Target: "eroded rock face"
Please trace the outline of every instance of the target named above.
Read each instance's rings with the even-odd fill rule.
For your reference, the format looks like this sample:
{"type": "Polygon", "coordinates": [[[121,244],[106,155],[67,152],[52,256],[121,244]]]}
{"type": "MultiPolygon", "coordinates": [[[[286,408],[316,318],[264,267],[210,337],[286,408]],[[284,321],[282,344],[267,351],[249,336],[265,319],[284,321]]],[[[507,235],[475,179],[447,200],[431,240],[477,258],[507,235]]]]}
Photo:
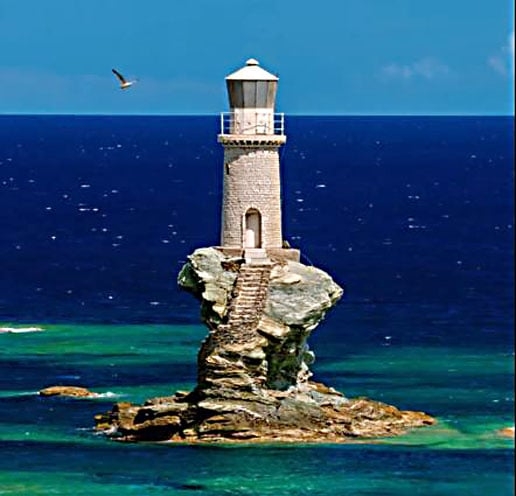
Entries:
{"type": "Polygon", "coordinates": [[[188,261],[183,267],[178,277],[178,283],[180,287],[194,295],[201,303],[201,317],[210,329],[216,328],[226,314],[228,300],[237,277],[239,265],[233,264],[219,251],[213,248],[200,248],[188,257],[188,261]]]}
{"type": "Polygon", "coordinates": [[[435,423],[431,417],[421,412],[401,411],[392,406],[364,398],[348,399],[334,389],[312,381],[309,366],[314,362],[314,354],[308,349],[307,340],[330,308],[341,298],[343,291],[328,274],[319,269],[290,261],[250,264],[239,258],[231,258],[214,248],[201,248],[190,255],[178,278],[178,284],[201,301],[201,317],[210,331],[198,352],[198,379],[196,388],[191,393],[177,393],[172,397],[150,399],[141,406],[118,402],[111,412],[96,417],[97,429],[123,440],[167,440],[192,442],[203,441],[270,441],[345,442],[358,437],[374,437],[400,434],[410,428],[435,423]]]}
{"type": "MultiPolygon", "coordinates": [[[[206,338],[199,354],[199,383],[202,389],[206,389],[206,381],[211,381],[212,386],[228,386],[233,389],[240,385],[243,389],[262,388],[283,390],[306,381],[312,375],[308,367],[315,359],[307,344],[308,337],[329,310],[342,296],[343,291],[328,274],[316,268],[290,261],[263,269],[268,275],[265,287],[266,297],[254,301],[248,295],[246,313],[251,323],[239,321],[233,330],[233,341],[221,343],[216,329],[224,322],[232,323],[229,313],[239,309],[231,309],[231,302],[235,300],[234,288],[242,261],[226,259],[217,249],[205,248],[194,251],[178,277],[180,286],[195,295],[201,302],[201,315],[208,327],[215,331],[206,338]],[[245,339],[239,339],[241,334],[245,334],[245,339]]],[[[248,288],[240,288],[241,293],[248,291],[257,296],[263,288],[257,282],[261,268],[255,268],[254,281],[248,283],[248,288]]]]}

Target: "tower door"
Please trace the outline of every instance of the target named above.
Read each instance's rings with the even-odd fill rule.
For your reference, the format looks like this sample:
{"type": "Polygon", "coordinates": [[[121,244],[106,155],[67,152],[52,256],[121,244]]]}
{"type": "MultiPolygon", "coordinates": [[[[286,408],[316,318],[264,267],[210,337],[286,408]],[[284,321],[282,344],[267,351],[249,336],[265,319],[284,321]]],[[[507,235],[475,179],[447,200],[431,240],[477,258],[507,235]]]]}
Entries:
{"type": "Polygon", "coordinates": [[[261,234],[261,216],[258,210],[254,209],[247,210],[245,217],[245,233],[244,248],[261,248],[262,243],[261,234]]]}

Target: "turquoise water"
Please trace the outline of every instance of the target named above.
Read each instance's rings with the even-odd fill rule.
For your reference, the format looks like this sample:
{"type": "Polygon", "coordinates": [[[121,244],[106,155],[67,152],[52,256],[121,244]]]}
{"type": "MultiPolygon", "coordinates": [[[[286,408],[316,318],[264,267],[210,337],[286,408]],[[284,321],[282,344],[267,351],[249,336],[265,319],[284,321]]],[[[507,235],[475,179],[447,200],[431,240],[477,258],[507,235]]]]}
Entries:
{"type": "Polygon", "coordinates": [[[189,446],[158,444],[118,444],[93,433],[93,415],[108,410],[116,400],[140,402],[147,398],[192,388],[195,382],[195,355],[206,330],[201,326],[141,325],[65,325],[41,325],[43,332],[20,334],[0,334],[0,360],[6,373],[0,378],[0,494],[182,494],[193,492],[206,495],[329,494],[394,495],[511,494],[514,440],[501,437],[496,431],[513,424],[513,354],[496,349],[438,348],[381,344],[349,353],[339,361],[331,358],[335,350],[316,349],[315,377],[351,396],[364,395],[405,408],[424,409],[439,419],[438,425],[395,438],[337,446],[189,446]],[[104,395],[100,398],[87,400],[38,397],[37,390],[56,384],[81,385],[104,395]]]}

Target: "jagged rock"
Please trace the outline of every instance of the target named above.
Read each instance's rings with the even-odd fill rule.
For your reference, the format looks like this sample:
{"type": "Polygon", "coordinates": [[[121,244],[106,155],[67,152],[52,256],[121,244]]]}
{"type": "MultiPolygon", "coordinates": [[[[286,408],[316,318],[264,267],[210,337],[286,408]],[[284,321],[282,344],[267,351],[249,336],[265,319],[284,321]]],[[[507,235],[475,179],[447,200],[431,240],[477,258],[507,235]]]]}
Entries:
{"type": "Polygon", "coordinates": [[[50,386],[39,391],[39,395],[48,397],[51,396],[65,396],[69,397],[90,398],[95,398],[99,396],[99,394],[91,391],[86,388],[74,386],[50,386]]]}
{"type": "Polygon", "coordinates": [[[178,284],[185,290],[190,292],[201,301],[201,315],[206,322],[215,326],[220,323],[225,314],[229,294],[232,290],[238,273],[231,264],[232,260],[227,258],[219,251],[213,248],[200,248],[188,257],[188,261],[181,270],[178,277],[178,284]]]}
{"type": "Polygon", "coordinates": [[[423,412],[401,411],[394,407],[365,398],[350,399],[332,388],[310,380],[312,374],[309,367],[314,361],[314,355],[306,341],[330,308],[341,298],[343,291],[325,271],[292,261],[247,263],[242,259],[228,257],[215,248],[201,248],[190,255],[178,278],[178,284],[201,301],[201,317],[210,331],[199,350],[197,387],[191,393],[178,393],[171,397],[150,399],[141,406],[118,402],[110,412],[96,416],[97,429],[115,438],[126,440],[162,440],[196,442],[200,441],[213,442],[218,441],[345,442],[358,437],[366,438],[397,435],[411,428],[434,424],[435,420],[423,412]]]}
{"type": "Polygon", "coordinates": [[[323,319],[326,312],[341,298],[343,291],[328,274],[317,268],[289,261],[287,265],[277,266],[272,271],[266,308],[264,313],[273,320],[286,326],[293,326],[309,330],[323,319]]]}

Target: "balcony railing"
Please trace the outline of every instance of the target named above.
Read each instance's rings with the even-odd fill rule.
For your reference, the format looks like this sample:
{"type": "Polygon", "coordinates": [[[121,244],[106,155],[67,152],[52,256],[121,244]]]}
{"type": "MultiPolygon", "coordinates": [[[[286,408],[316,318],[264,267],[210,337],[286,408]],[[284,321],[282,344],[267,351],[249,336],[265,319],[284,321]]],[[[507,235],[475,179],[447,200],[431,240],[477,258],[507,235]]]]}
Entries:
{"type": "Polygon", "coordinates": [[[256,112],[254,115],[246,109],[245,118],[242,114],[238,114],[234,112],[224,112],[220,114],[220,135],[273,135],[284,136],[284,113],[280,113],[270,114],[262,112],[256,112]]]}

